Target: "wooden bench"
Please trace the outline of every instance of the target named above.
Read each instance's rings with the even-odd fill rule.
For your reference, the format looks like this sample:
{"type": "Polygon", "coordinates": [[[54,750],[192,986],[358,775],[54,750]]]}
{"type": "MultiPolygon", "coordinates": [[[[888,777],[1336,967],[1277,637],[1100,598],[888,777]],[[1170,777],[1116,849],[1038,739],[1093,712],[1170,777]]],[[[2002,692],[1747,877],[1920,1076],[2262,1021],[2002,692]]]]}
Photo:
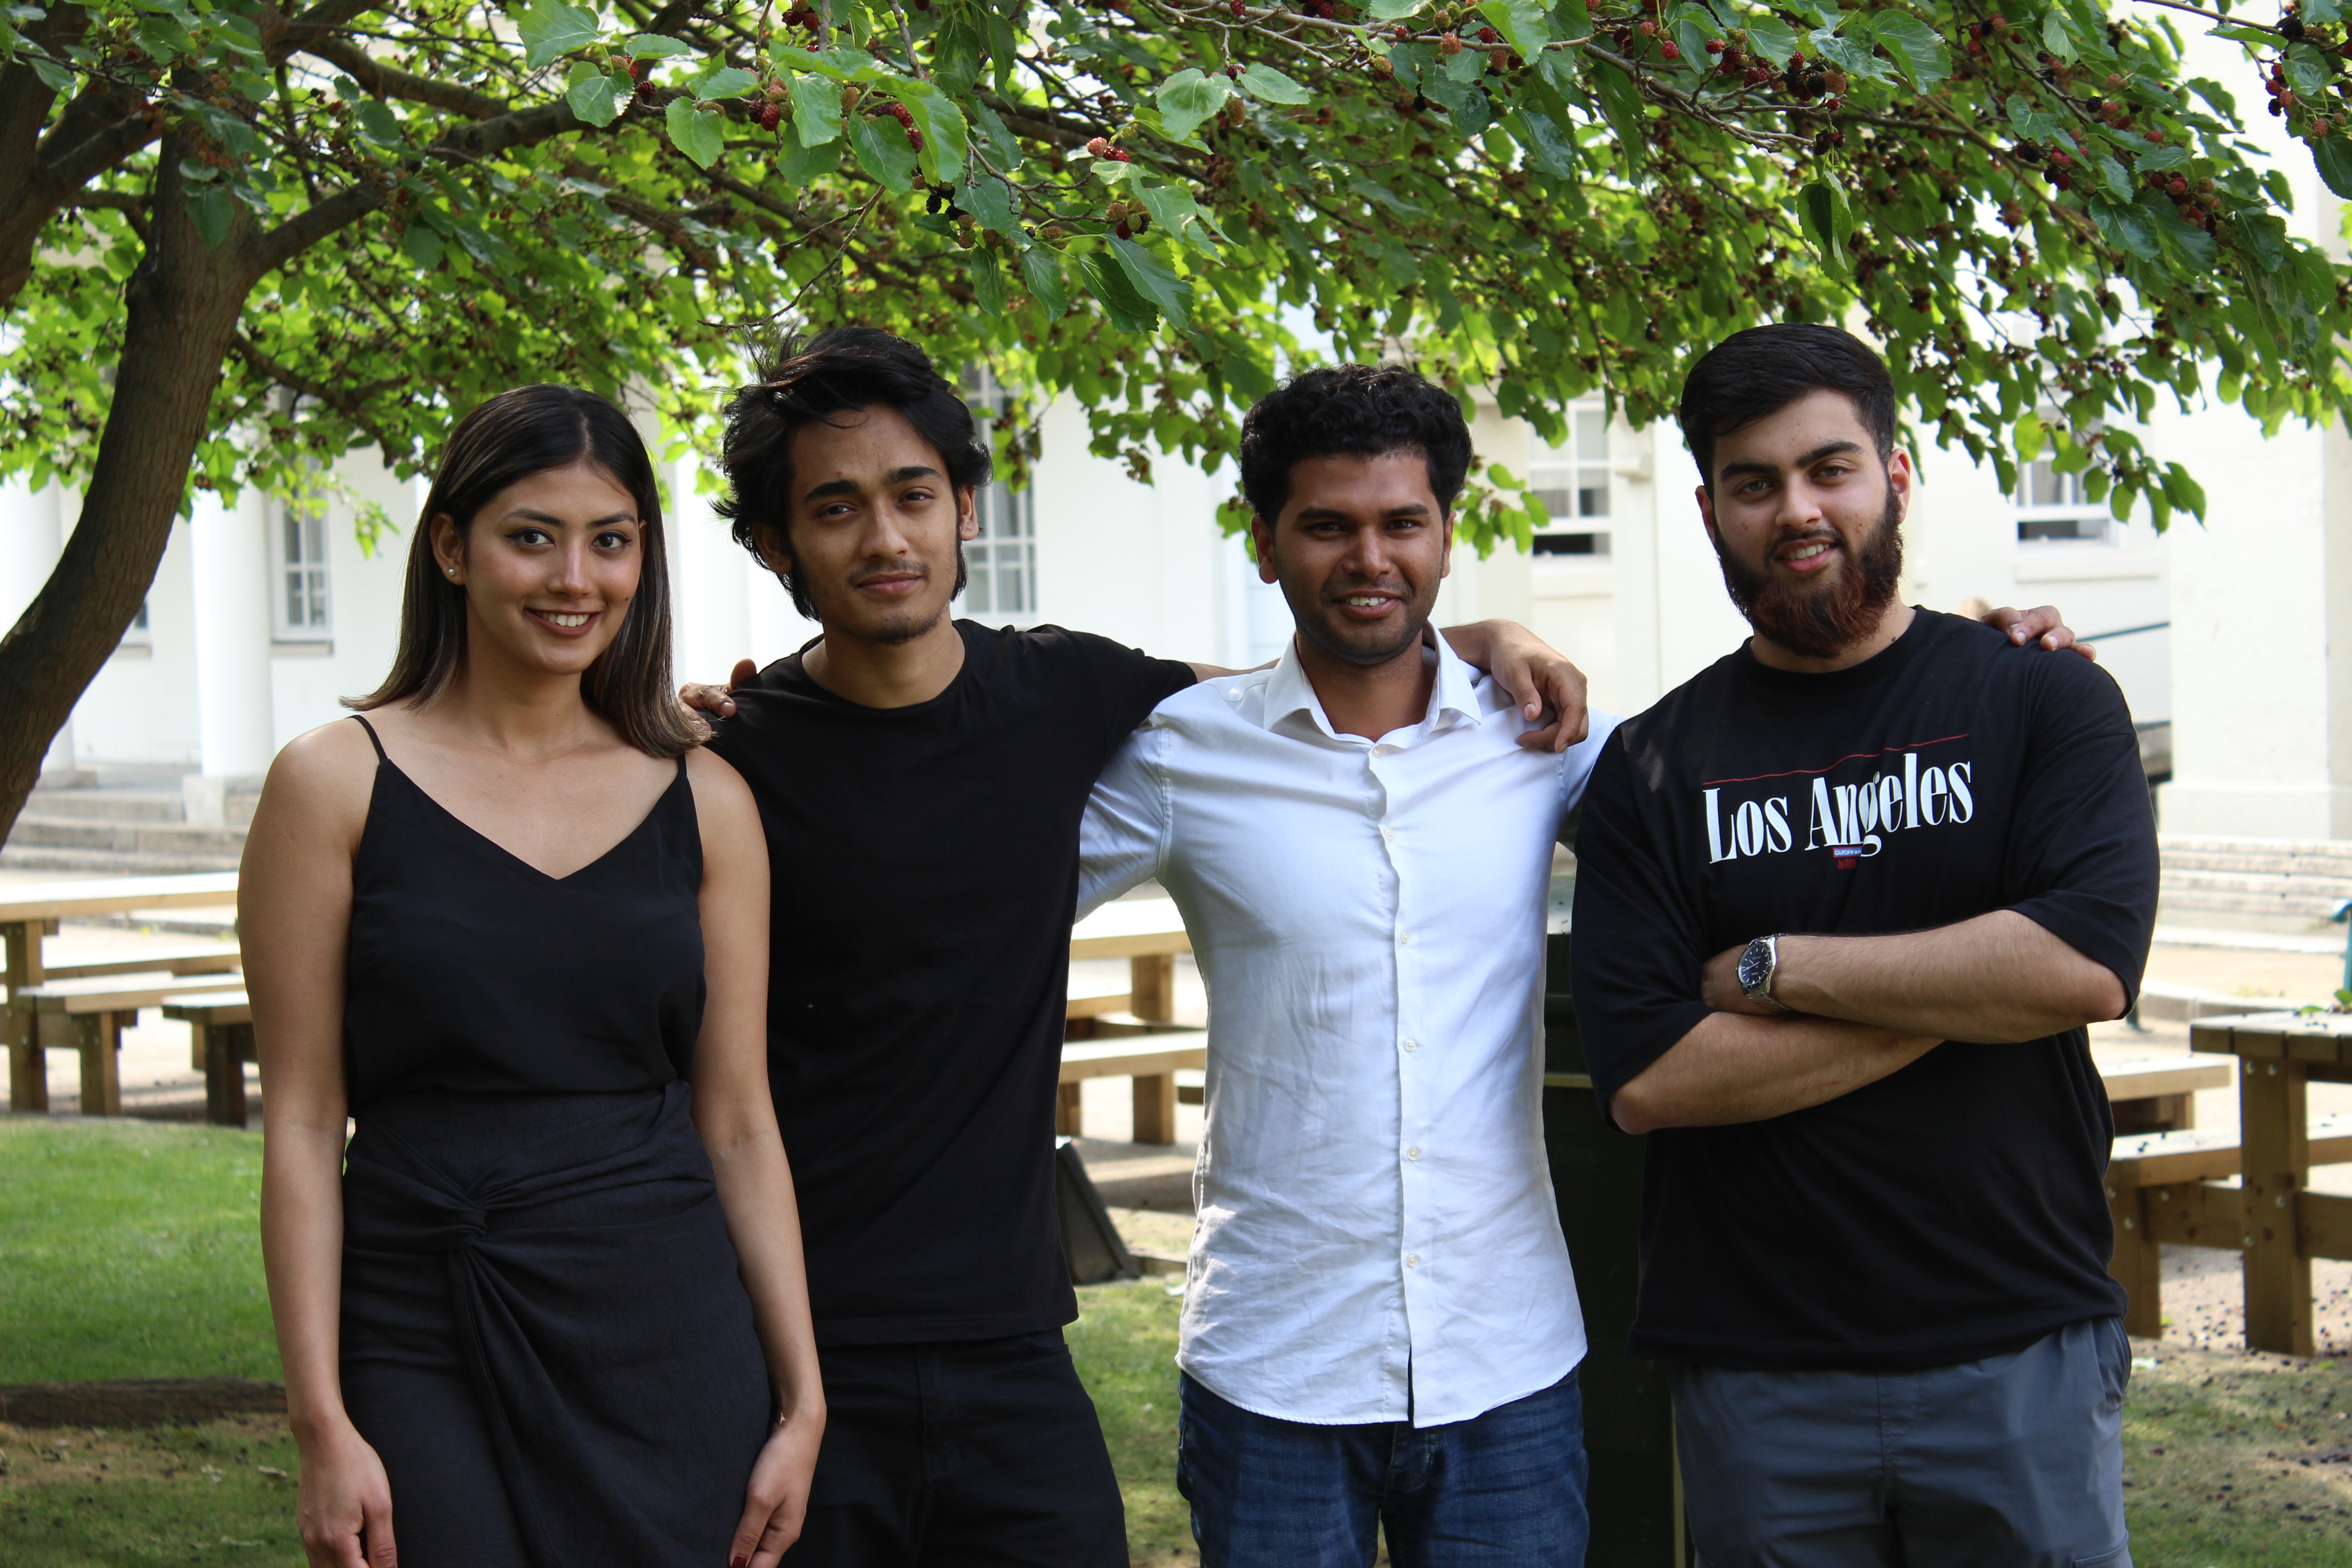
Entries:
{"type": "Polygon", "coordinates": [[[51,1044],[42,1025],[52,1016],[66,1020],[74,1036],[70,1046],[80,1057],[81,1110],[85,1114],[121,1115],[119,1054],[121,1031],[127,1019],[176,994],[243,988],[242,975],[232,973],[192,976],[159,972],[51,981],[12,990],[11,1006],[24,1005],[34,1016],[31,1038],[11,1049],[31,1058],[35,1071],[18,1074],[12,1099],[15,1110],[47,1110],[47,1075],[41,1060],[51,1044]]]}
{"type": "Polygon", "coordinates": [[[1055,1131],[1064,1136],[1078,1136],[1077,1122],[1080,1086],[1087,1078],[1128,1076],[1133,1079],[1133,1141],[1143,1143],[1174,1143],[1178,1091],[1174,1074],[1181,1068],[1201,1068],[1206,1065],[1206,1032],[1193,1029],[1066,1045],[1063,1048],[1055,1131]]]}
{"type": "Polygon", "coordinates": [[[49,978],[43,951],[43,937],[56,934],[61,921],[87,915],[120,914],[136,910],[235,905],[238,894],[236,872],[192,875],[93,879],[0,886],[0,943],[5,943],[5,961],[0,961],[0,982],[10,989],[10,1014],[5,1032],[10,1054],[12,1110],[35,1110],[47,1109],[46,1073],[34,1022],[29,1016],[18,1022],[15,993],[49,978]]]}
{"type": "Polygon", "coordinates": [[[163,997],[159,1005],[164,1017],[191,1025],[192,1067],[205,1074],[207,1122],[245,1128],[249,1117],[243,1064],[257,1060],[247,994],[242,990],[184,994],[163,997]]]}
{"type": "Polygon", "coordinates": [[[2200,1090],[2228,1088],[2235,1079],[2235,1063],[2219,1055],[2175,1054],[2102,1060],[2095,1064],[2113,1108],[2117,1136],[2189,1129],[2195,1126],[2194,1095],[2200,1090]]]}
{"type": "MultiPolygon", "coordinates": [[[[2126,1328],[2135,1337],[2159,1338],[2162,1331],[2160,1247],[2163,1243],[2246,1250],[2249,1220],[2242,1187],[2221,1184],[2242,1171],[2238,1131],[2189,1129],[2116,1138],[2105,1181],[2116,1237],[2109,1271],[2128,1291],[2126,1328]]],[[[2352,1117],[2323,1117],[2310,1122],[2309,1163],[2352,1163],[2352,1117]]]]}

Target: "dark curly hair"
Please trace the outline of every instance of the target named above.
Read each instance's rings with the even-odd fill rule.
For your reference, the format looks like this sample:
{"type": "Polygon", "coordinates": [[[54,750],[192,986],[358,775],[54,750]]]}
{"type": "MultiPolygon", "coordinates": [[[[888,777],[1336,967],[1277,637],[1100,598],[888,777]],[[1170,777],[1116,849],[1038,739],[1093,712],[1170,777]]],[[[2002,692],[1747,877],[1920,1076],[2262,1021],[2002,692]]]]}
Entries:
{"type": "Polygon", "coordinates": [[[1472,458],[1471,434],[1454,396],[1405,366],[1351,363],[1304,372],[1255,404],[1245,417],[1238,453],[1243,491],[1250,508],[1272,528],[1289,500],[1292,468],[1304,459],[1329,456],[1373,458],[1402,451],[1418,451],[1424,459],[1432,492],[1448,516],[1462,489],[1472,458]]]}
{"type": "MultiPolygon", "coordinates": [[[[917,345],[879,329],[841,326],[804,342],[788,335],[765,360],[755,381],[739,390],[727,405],[721,462],[730,491],[713,510],[730,521],[734,541],[760,560],[757,529],[771,528],[790,550],[792,440],[800,428],[874,406],[895,409],[938,452],[950,484],[960,495],[987,484],[992,471],[991,453],[961,392],[917,345]]],[[[816,619],[816,610],[794,571],[779,574],[800,614],[816,619]]],[[[960,542],[956,594],[961,594],[967,578],[960,542]]]]}
{"type": "Polygon", "coordinates": [[[1701,356],[1688,374],[1676,414],[1704,484],[1712,489],[1714,448],[1718,439],[1772,415],[1818,390],[1833,390],[1851,397],[1883,463],[1893,451],[1896,406],[1891,378],[1881,358],[1862,342],[1837,326],[1790,323],[1755,327],[1735,333],[1701,356]]]}

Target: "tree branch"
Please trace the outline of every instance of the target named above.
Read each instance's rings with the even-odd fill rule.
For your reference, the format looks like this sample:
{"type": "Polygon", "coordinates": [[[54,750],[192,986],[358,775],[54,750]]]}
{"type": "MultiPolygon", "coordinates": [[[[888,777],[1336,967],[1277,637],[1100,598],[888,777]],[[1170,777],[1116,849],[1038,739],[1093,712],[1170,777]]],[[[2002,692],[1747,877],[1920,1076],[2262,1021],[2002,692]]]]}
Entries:
{"type": "Polygon", "coordinates": [[[444,109],[478,121],[510,113],[512,106],[475,89],[380,63],[345,37],[329,35],[304,42],[299,50],[341,68],[373,97],[396,99],[444,109]]]}

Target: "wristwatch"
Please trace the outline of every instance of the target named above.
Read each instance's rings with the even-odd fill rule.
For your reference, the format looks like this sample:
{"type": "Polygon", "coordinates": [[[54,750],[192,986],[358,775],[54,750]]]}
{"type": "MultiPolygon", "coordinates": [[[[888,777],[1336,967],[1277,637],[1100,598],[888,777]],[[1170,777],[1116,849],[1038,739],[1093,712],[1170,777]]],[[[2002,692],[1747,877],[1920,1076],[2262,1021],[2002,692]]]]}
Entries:
{"type": "Polygon", "coordinates": [[[1787,1006],[1772,994],[1772,986],[1777,972],[1779,934],[1757,937],[1748,944],[1738,964],[1737,974],[1742,993],[1748,1000],[1767,1005],[1779,1011],[1788,1011],[1787,1006]]]}

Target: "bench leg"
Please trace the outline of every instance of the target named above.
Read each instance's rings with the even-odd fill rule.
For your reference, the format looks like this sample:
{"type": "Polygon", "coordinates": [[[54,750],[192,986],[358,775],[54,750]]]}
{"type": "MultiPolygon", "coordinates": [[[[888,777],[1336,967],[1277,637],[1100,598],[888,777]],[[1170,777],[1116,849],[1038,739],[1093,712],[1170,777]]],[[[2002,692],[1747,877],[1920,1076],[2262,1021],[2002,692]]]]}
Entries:
{"type": "Polygon", "coordinates": [[[1169,1144],[1175,1142],[1177,1088],[1173,1073],[1136,1077],[1132,1078],[1133,1141],[1141,1143],[1169,1144]]]}
{"type": "Polygon", "coordinates": [[[80,1061],[81,1112],[86,1115],[120,1116],[121,1096],[119,1078],[120,1014],[109,1012],[77,1016],[75,1021],[80,1061]]]}
{"type": "Polygon", "coordinates": [[[1055,1131],[1059,1136],[1081,1137],[1081,1099],[1082,1084],[1076,1081],[1058,1084],[1055,1117],[1055,1131]]]}
{"type": "Polygon", "coordinates": [[[243,1065],[248,1054],[251,1025],[193,1025],[203,1037],[206,1089],[206,1121],[214,1124],[243,1128],[248,1124],[248,1109],[243,1065]]]}
{"type": "Polygon", "coordinates": [[[1151,1021],[1167,1021],[1173,1017],[1174,955],[1142,955],[1130,959],[1131,989],[1129,1008],[1137,1018],[1151,1021]]]}
{"type": "Polygon", "coordinates": [[[49,1109],[45,1053],[37,1044],[12,1040],[8,1047],[10,1065],[10,1110],[17,1111],[45,1112],[49,1109]]]}
{"type": "Polygon", "coordinates": [[[2115,1248],[2108,1270],[2126,1289],[2128,1298],[2125,1319],[2127,1333],[2137,1338],[2161,1338],[2162,1329],[2160,1245],[2147,1233],[2147,1190],[2137,1186],[2117,1186],[2111,1173],[2106,1190],[2115,1230],[2115,1248]]]}
{"type": "Polygon", "coordinates": [[[2315,1350],[2311,1268],[2299,1247],[2299,1199],[2309,1177],[2306,1069],[2302,1062],[2247,1059],[2242,1062],[2241,1096],[2243,1202],[2245,1205],[2244,1285],[2247,1348],[2297,1356],[2311,1356],[2315,1350]]]}

